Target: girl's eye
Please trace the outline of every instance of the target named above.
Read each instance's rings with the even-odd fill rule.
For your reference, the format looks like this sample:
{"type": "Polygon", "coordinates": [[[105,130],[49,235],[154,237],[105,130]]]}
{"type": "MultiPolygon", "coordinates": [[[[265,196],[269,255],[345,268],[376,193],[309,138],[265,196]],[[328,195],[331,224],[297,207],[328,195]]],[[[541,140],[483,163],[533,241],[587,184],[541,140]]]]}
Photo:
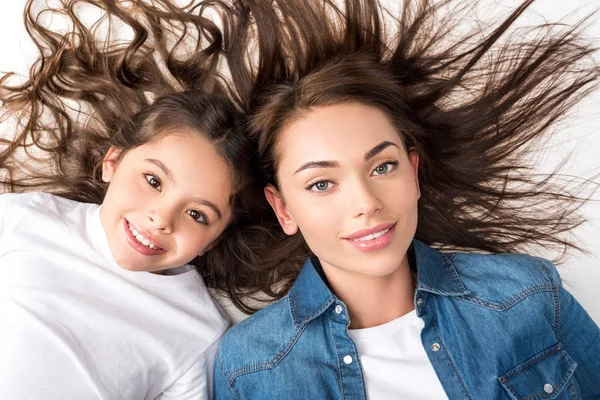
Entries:
{"type": "Polygon", "coordinates": [[[161,189],[161,184],[160,180],[153,175],[149,174],[145,174],[144,176],[148,184],[152,187],[160,191],[161,189]]]}
{"type": "Polygon", "coordinates": [[[384,175],[394,170],[398,163],[397,161],[388,161],[378,165],[373,171],[372,175],[384,175]]]}
{"type": "Polygon", "coordinates": [[[205,214],[197,210],[190,210],[186,212],[197,222],[203,224],[208,225],[208,219],[205,214]]]}
{"type": "Polygon", "coordinates": [[[324,192],[328,190],[332,187],[333,183],[329,181],[323,180],[321,180],[309,185],[307,188],[308,190],[316,192],[324,192]]]}

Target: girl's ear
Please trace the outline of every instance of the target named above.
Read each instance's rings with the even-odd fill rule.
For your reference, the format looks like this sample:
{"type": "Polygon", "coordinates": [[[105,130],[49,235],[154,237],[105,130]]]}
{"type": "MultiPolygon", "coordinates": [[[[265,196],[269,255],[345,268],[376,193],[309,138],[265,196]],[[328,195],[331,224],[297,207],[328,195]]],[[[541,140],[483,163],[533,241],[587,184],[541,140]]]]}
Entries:
{"type": "Polygon", "coordinates": [[[419,199],[421,195],[420,190],[418,173],[419,161],[419,156],[415,148],[411,148],[410,150],[409,148],[409,155],[410,163],[412,167],[416,186],[418,195],[419,199]]]}
{"type": "Polygon", "coordinates": [[[274,211],[283,230],[287,235],[293,235],[297,233],[298,227],[290,213],[284,200],[277,190],[273,185],[267,185],[264,189],[264,193],[267,200],[274,211]]]}
{"type": "Polygon", "coordinates": [[[108,183],[112,178],[115,172],[119,158],[121,153],[121,149],[111,146],[107,152],[103,160],[102,167],[102,180],[108,183]]]}

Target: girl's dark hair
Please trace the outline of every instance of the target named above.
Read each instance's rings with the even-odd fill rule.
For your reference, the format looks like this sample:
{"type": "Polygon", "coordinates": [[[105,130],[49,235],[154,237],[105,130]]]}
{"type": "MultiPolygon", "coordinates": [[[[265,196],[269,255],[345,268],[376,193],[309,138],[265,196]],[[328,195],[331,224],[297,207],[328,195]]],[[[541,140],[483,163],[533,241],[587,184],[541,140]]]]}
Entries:
{"type": "Polygon", "coordinates": [[[166,0],[126,2],[111,0],[63,0],[61,8],[50,8],[43,2],[28,0],[25,11],[25,25],[40,54],[24,81],[15,82],[16,74],[6,74],[0,80],[0,98],[5,126],[14,125],[14,135],[4,131],[0,140],[0,192],[17,192],[41,190],[82,202],[101,203],[107,187],[101,180],[101,162],[110,146],[116,146],[125,152],[175,130],[197,133],[208,139],[230,167],[233,185],[231,204],[234,218],[213,249],[193,261],[208,287],[225,291],[239,308],[244,307],[232,283],[255,287],[253,272],[245,264],[255,265],[260,255],[254,249],[264,249],[269,232],[253,224],[268,206],[257,181],[255,153],[250,141],[239,129],[241,113],[227,97],[227,84],[216,70],[222,50],[222,33],[205,14],[225,12],[226,6],[205,4],[179,8],[166,0]],[[65,21],[68,28],[61,30],[44,26],[45,20],[65,21]],[[101,17],[90,23],[85,10],[100,11],[101,17]],[[123,32],[131,34],[129,38],[122,38],[123,32]]]}
{"type": "MultiPolygon", "coordinates": [[[[480,21],[476,30],[468,32],[455,28],[470,9],[458,7],[459,1],[404,0],[399,16],[387,10],[376,0],[346,0],[341,3],[333,0],[238,0],[227,37],[227,57],[238,100],[248,115],[247,128],[258,144],[264,183],[277,186],[278,138],[285,126],[311,108],[327,105],[356,102],[374,106],[385,112],[408,148],[415,148],[420,157],[419,177],[422,195],[419,204],[419,219],[416,238],[437,247],[497,253],[523,251],[525,246],[538,245],[545,249],[563,250],[572,245],[567,233],[582,222],[576,211],[584,199],[582,184],[556,173],[541,177],[534,174],[526,160],[533,145],[538,145],[551,126],[596,86],[600,70],[591,56],[595,48],[580,38],[585,20],[574,26],[546,23],[540,26],[517,30],[511,26],[534,0],[525,1],[503,21],[487,28],[480,21]],[[248,48],[258,51],[257,57],[248,58],[248,48]]],[[[281,231],[271,246],[272,252],[263,265],[262,289],[281,297],[294,281],[309,251],[300,233],[287,238],[281,231]],[[273,276],[278,278],[275,292],[270,292],[273,276]]]]}

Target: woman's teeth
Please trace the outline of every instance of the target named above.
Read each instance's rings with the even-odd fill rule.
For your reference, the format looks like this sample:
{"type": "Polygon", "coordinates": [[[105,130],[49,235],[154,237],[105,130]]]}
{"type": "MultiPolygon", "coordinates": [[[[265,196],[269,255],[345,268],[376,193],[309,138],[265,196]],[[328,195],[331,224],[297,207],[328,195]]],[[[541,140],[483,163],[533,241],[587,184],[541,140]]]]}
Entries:
{"type": "Polygon", "coordinates": [[[373,240],[382,236],[388,232],[389,230],[389,228],[382,231],[372,234],[359,238],[353,240],[355,241],[364,241],[373,240]]]}
{"type": "Polygon", "coordinates": [[[129,228],[133,235],[137,240],[137,241],[145,246],[154,249],[158,248],[154,245],[147,239],[138,232],[129,224],[129,228]]]}

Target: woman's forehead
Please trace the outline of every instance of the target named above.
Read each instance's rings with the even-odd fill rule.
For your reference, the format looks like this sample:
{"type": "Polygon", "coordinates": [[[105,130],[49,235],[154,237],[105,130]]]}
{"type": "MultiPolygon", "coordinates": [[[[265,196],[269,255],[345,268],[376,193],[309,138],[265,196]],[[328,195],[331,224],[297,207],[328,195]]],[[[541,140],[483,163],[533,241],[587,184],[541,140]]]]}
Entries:
{"type": "Polygon", "coordinates": [[[384,141],[393,143],[398,147],[403,147],[402,140],[397,131],[385,113],[378,108],[358,103],[349,103],[314,108],[305,112],[282,130],[277,146],[279,158],[282,162],[286,159],[293,162],[300,162],[308,157],[317,159],[342,158],[364,154],[384,141]]]}

